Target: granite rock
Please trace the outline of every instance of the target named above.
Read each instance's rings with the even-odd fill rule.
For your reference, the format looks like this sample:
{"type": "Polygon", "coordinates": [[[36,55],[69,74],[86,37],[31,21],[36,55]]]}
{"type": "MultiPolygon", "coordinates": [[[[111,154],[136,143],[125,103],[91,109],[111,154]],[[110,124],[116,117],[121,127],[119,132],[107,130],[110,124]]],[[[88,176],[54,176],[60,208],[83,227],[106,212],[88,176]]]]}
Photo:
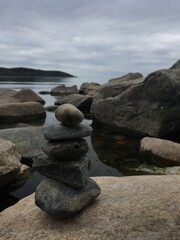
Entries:
{"type": "Polygon", "coordinates": [[[101,194],[95,202],[91,204],[81,212],[65,220],[59,220],[49,216],[34,205],[34,194],[23,199],[13,206],[8,208],[1,213],[0,220],[0,240],[12,239],[21,240],[28,240],[30,239],[37,240],[41,239],[46,240],[62,240],[66,239],[71,240],[107,240],[180,240],[180,193],[179,189],[180,183],[180,176],[132,176],[130,177],[100,177],[94,178],[100,186],[102,190],[101,194]]]}
{"type": "Polygon", "coordinates": [[[36,190],[35,197],[35,204],[40,208],[50,215],[60,218],[66,218],[79,211],[85,207],[93,200],[98,197],[101,191],[99,187],[94,180],[90,179],[88,181],[85,187],[81,189],[75,189],[68,186],[62,183],[60,183],[52,179],[48,178],[43,180],[36,190]]]}
{"type": "Polygon", "coordinates": [[[76,139],[73,141],[63,141],[59,142],[45,141],[47,142],[43,145],[42,149],[44,153],[55,158],[61,159],[64,160],[74,160],[79,158],[84,155],[88,152],[88,146],[87,142],[83,139],[76,139]]]}
{"type": "Polygon", "coordinates": [[[159,163],[163,165],[170,166],[180,166],[180,144],[167,140],[155,138],[146,137],[142,139],[140,143],[140,152],[152,161],[154,161],[159,163]]]}
{"type": "Polygon", "coordinates": [[[89,136],[92,134],[92,127],[91,127],[88,125],[82,124],[82,123],[78,125],[73,127],[67,126],[65,126],[60,123],[58,123],[51,125],[47,126],[44,130],[44,138],[47,140],[67,140],[76,139],[89,136]]]}
{"type": "Polygon", "coordinates": [[[21,163],[20,162],[21,158],[20,154],[16,151],[16,149],[15,145],[11,142],[0,138],[0,187],[4,187],[13,182],[16,178],[19,172],[21,167],[21,163]]]}
{"type": "Polygon", "coordinates": [[[44,154],[42,154],[34,158],[33,163],[33,167],[41,174],[47,177],[53,178],[54,179],[60,182],[62,182],[66,184],[75,188],[81,188],[85,186],[87,182],[87,180],[89,176],[89,160],[87,156],[82,157],[78,160],[70,161],[62,161],[60,158],[60,161],[56,160],[55,159],[44,154]]]}

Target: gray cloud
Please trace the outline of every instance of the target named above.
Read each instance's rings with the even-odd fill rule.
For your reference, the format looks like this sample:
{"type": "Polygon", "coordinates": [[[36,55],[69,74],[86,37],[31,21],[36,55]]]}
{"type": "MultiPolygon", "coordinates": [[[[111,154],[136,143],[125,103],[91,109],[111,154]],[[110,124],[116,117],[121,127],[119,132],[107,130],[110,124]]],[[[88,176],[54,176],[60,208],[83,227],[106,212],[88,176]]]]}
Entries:
{"type": "Polygon", "coordinates": [[[106,0],[70,0],[66,1],[62,0],[0,0],[0,66],[22,66],[46,69],[57,69],[71,73],[80,76],[84,76],[108,78],[117,76],[132,71],[138,71],[146,74],[160,68],[168,68],[179,58],[178,54],[180,46],[180,23],[179,18],[180,6],[178,0],[158,0],[154,1],[142,0],[114,0],[110,1],[106,0]]]}

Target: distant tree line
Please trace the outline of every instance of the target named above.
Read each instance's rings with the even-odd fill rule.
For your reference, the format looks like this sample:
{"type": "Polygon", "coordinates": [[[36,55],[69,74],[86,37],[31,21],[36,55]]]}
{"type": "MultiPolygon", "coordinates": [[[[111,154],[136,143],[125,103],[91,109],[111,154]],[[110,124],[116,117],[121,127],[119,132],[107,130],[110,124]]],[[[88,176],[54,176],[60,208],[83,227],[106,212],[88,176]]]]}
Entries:
{"type": "Polygon", "coordinates": [[[8,68],[0,67],[0,76],[7,77],[75,77],[72,75],[64,72],[58,71],[53,71],[43,70],[27,68],[22,67],[14,68],[8,68]]]}

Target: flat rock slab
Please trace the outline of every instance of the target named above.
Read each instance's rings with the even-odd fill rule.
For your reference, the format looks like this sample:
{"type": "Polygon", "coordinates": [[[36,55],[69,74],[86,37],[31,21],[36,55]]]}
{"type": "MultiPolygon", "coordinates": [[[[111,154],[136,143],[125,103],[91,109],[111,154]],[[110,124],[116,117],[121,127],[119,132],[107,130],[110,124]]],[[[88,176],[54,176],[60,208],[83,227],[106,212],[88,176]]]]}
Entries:
{"type": "Polygon", "coordinates": [[[89,160],[87,156],[82,157],[78,160],[70,161],[57,161],[47,155],[43,154],[40,155],[34,158],[33,162],[33,166],[35,169],[39,171],[39,173],[47,177],[50,177],[60,182],[62,182],[76,188],[81,188],[85,186],[87,182],[89,175],[89,160]]]}
{"type": "Polygon", "coordinates": [[[96,199],[100,194],[101,191],[99,187],[95,181],[91,179],[89,179],[85,187],[81,189],[75,189],[68,186],[66,184],[60,183],[50,178],[47,178],[42,181],[36,190],[35,197],[35,204],[47,213],[51,215],[60,218],[58,219],[66,218],[77,212],[81,210],[85,207],[92,201],[96,199]]]}
{"type": "Polygon", "coordinates": [[[26,240],[32,239],[37,240],[41,239],[46,240],[62,240],[66,239],[71,240],[100,240],[126,240],[180,240],[180,176],[134,176],[132,177],[102,177],[94,178],[101,188],[101,194],[98,198],[95,203],[90,205],[82,212],[69,219],[61,221],[48,216],[34,204],[34,194],[22,200],[18,203],[2,212],[0,218],[0,239],[3,240],[9,239],[26,240]]]}
{"type": "Polygon", "coordinates": [[[78,126],[71,127],[65,126],[60,123],[58,123],[51,125],[47,126],[44,130],[44,138],[47,140],[67,140],[76,139],[89,136],[91,135],[93,130],[92,129],[89,125],[82,124],[76,125],[78,126]]]}
{"type": "Polygon", "coordinates": [[[70,141],[63,141],[59,142],[45,141],[47,142],[43,145],[42,149],[44,153],[60,160],[72,160],[77,159],[84,155],[88,152],[88,145],[85,139],[77,139],[76,140],[70,141]]]}

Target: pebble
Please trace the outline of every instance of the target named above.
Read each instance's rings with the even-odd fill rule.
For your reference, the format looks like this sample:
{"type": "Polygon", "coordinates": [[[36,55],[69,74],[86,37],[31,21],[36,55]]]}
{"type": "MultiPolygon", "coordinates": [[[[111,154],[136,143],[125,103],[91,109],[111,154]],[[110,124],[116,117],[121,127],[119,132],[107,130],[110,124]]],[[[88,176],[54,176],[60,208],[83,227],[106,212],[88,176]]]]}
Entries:
{"type": "Polygon", "coordinates": [[[83,113],[79,110],[73,105],[68,103],[60,106],[56,109],[55,114],[56,119],[62,123],[64,125],[71,126],[75,126],[82,122],[84,118],[84,117],[83,113]]]}
{"type": "Polygon", "coordinates": [[[79,139],[72,141],[56,142],[46,141],[46,142],[42,148],[43,152],[50,156],[51,156],[58,159],[59,160],[72,160],[77,159],[84,155],[88,152],[88,146],[87,142],[83,139],[79,139]]]}
{"type": "Polygon", "coordinates": [[[99,187],[95,181],[91,179],[88,179],[88,181],[85,187],[81,189],[75,189],[65,184],[58,182],[57,181],[50,178],[47,178],[42,181],[36,190],[35,197],[35,204],[40,208],[50,215],[57,217],[60,219],[69,217],[73,214],[81,210],[88,205],[91,201],[95,199],[99,196],[101,191],[99,187]]]}
{"type": "Polygon", "coordinates": [[[76,139],[89,136],[92,134],[93,128],[88,125],[80,123],[79,125],[73,127],[65,126],[60,123],[58,123],[51,125],[47,126],[44,130],[44,138],[47,140],[53,140],[51,141],[58,140],[67,140],[76,139]]]}

